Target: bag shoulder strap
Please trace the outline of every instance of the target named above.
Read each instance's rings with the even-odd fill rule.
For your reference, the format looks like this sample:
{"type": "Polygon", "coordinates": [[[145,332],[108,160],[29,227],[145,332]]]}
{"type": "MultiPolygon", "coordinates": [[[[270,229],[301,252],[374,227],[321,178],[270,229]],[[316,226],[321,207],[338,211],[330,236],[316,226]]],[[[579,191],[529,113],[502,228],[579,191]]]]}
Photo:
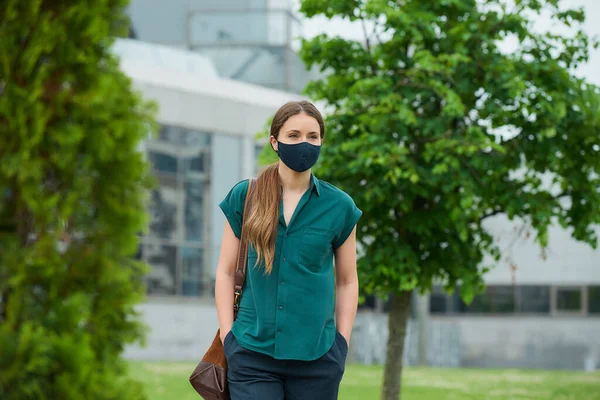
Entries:
{"type": "Polygon", "coordinates": [[[248,234],[247,229],[245,226],[245,222],[251,208],[252,204],[253,191],[255,186],[255,180],[251,178],[249,181],[244,208],[242,222],[242,229],[240,243],[238,253],[237,265],[235,274],[234,295],[234,319],[237,315],[239,308],[239,303],[245,279],[248,254],[248,234]]]}

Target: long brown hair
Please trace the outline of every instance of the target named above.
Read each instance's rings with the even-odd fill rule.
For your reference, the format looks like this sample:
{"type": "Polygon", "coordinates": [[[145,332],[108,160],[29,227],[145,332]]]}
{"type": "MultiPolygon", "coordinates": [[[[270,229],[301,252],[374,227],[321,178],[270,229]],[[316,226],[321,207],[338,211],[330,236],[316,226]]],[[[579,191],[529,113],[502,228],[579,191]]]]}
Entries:
{"type": "MultiPolygon", "coordinates": [[[[266,274],[270,274],[273,266],[279,217],[279,207],[282,191],[282,187],[277,162],[264,170],[257,179],[255,188],[253,192],[253,205],[245,222],[248,232],[248,240],[254,247],[258,255],[256,265],[264,261],[266,274]]],[[[270,135],[277,139],[282,127],[290,117],[303,113],[316,119],[320,127],[320,137],[324,139],[325,131],[323,119],[317,108],[308,101],[295,101],[284,104],[276,113],[270,126],[270,135]]]]}

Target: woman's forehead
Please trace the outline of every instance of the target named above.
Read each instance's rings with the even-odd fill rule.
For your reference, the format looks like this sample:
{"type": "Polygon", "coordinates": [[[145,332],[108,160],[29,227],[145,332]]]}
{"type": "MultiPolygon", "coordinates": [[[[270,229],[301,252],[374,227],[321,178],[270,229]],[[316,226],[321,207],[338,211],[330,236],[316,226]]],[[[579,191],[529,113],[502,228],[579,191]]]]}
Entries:
{"type": "Polygon", "coordinates": [[[282,127],[282,131],[286,132],[291,130],[295,130],[301,132],[312,131],[316,132],[320,132],[320,126],[318,122],[315,118],[305,114],[299,114],[292,116],[284,123],[282,127]]]}

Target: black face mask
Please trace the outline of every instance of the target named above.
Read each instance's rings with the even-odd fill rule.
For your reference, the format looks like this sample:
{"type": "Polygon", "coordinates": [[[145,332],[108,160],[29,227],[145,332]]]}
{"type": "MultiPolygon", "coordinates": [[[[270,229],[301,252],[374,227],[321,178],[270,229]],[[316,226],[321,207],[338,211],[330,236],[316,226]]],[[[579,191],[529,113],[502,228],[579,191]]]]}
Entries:
{"type": "Polygon", "coordinates": [[[312,168],[319,158],[320,150],[321,146],[313,145],[307,142],[304,142],[296,144],[285,144],[278,141],[278,155],[282,162],[291,169],[300,173],[312,168]]]}

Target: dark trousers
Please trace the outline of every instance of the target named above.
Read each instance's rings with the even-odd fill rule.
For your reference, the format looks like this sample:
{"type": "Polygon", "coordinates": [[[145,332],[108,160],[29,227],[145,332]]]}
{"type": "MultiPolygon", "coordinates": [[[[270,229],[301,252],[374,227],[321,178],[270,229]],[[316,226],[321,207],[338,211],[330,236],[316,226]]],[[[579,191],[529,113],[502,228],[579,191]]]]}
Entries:
{"type": "Polygon", "coordinates": [[[233,334],[229,333],[225,339],[225,352],[228,363],[228,370],[227,377],[231,400],[336,400],[338,396],[339,385],[343,375],[348,348],[345,338],[338,332],[332,348],[322,357],[313,361],[278,360],[264,354],[249,350],[239,345],[233,334]]]}

